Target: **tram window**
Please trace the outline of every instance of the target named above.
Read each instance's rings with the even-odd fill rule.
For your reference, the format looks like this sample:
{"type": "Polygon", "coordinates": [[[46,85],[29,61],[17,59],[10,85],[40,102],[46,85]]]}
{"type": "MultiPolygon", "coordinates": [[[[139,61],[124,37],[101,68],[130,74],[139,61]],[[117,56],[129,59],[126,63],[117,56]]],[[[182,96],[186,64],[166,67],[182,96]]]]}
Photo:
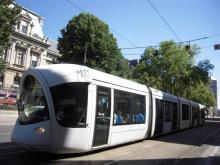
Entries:
{"type": "Polygon", "coordinates": [[[155,130],[154,134],[157,135],[161,134],[162,132],[163,134],[164,117],[164,101],[160,99],[155,99],[156,107],[156,112],[155,116],[156,114],[155,125],[155,130]]]}
{"type": "Polygon", "coordinates": [[[171,104],[171,102],[169,101],[165,101],[165,122],[171,122],[171,115],[172,113],[171,112],[171,107],[172,109],[171,104]]]}
{"type": "Polygon", "coordinates": [[[97,118],[101,118],[110,117],[111,107],[111,94],[110,89],[102,87],[98,87],[97,100],[97,115],[96,113],[97,118]]]}
{"type": "Polygon", "coordinates": [[[118,125],[127,124],[131,123],[131,94],[129,93],[117,90],[115,90],[114,93],[114,125],[118,125]]]}
{"type": "Polygon", "coordinates": [[[163,100],[156,99],[156,105],[157,119],[159,119],[161,121],[165,120],[164,119],[164,104],[163,100]]]}
{"type": "Polygon", "coordinates": [[[177,113],[178,113],[178,107],[176,102],[172,102],[172,110],[177,113]]]}
{"type": "Polygon", "coordinates": [[[194,106],[192,106],[192,119],[195,120],[197,119],[197,116],[198,108],[194,106]]]}
{"type": "Polygon", "coordinates": [[[36,78],[32,76],[28,76],[25,80],[22,94],[21,95],[19,100],[18,101],[18,110],[19,114],[18,119],[20,124],[30,124],[44,121],[49,120],[50,116],[49,117],[49,112],[47,103],[44,92],[40,84],[36,78]]]}
{"type": "Polygon", "coordinates": [[[182,120],[189,120],[189,106],[185,104],[182,104],[182,120]]]}
{"type": "Polygon", "coordinates": [[[172,102],[172,129],[173,131],[177,129],[178,119],[178,106],[177,102],[172,102]]]}
{"type": "Polygon", "coordinates": [[[65,83],[67,84],[63,84],[56,86],[52,87],[51,90],[54,105],[56,118],[58,122],[61,126],[68,127],[85,127],[86,125],[87,104],[88,90],[88,84],[84,83],[65,83]]]}
{"type": "Polygon", "coordinates": [[[132,109],[133,123],[145,123],[145,96],[137,95],[133,94],[132,99],[133,97],[132,102],[132,109]]]}
{"type": "Polygon", "coordinates": [[[178,118],[178,107],[176,102],[172,102],[172,109],[173,115],[172,113],[173,117],[172,115],[173,121],[174,119],[177,120],[178,118]]]}

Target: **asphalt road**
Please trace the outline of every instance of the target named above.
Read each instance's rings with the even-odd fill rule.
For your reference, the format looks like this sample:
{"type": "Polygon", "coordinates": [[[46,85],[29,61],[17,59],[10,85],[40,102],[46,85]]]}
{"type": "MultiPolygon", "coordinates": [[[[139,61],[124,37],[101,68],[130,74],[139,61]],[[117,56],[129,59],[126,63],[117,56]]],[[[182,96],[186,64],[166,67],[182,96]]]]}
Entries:
{"type": "MultiPolygon", "coordinates": [[[[36,153],[32,153],[24,151],[18,148],[13,144],[9,141],[2,139],[2,133],[0,137],[1,141],[0,143],[0,160],[1,164],[14,164],[12,165],[21,164],[44,164],[87,165],[97,165],[101,164],[108,165],[154,165],[158,164],[159,165],[187,165],[193,164],[196,165],[220,165],[220,119],[211,119],[206,122],[205,126],[198,127],[193,129],[190,129],[161,137],[154,139],[140,141],[138,142],[99,151],[82,154],[54,155],[43,153],[42,154],[36,153]]],[[[4,125],[7,127],[1,127],[0,132],[5,131],[10,131],[14,125],[4,125]]]]}
{"type": "Polygon", "coordinates": [[[14,126],[15,122],[17,118],[17,113],[6,113],[0,112],[0,144],[3,143],[12,141],[10,139],[10,137],[11,133],[14,126]]]}

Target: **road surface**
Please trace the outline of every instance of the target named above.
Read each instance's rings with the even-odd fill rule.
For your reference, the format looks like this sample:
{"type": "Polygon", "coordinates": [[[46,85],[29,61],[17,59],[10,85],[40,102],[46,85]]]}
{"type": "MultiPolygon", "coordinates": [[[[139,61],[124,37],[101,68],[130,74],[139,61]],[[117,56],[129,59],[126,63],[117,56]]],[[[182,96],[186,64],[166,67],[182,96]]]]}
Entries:
{"type": "Polygon", "coordinates": [[[207,120],[206,125],[192,129],[190,129],[161,137],[160,138],[150,139],[115,147],[108,149],[82,154],[55,155],[44,153],[33,153],[27,152],[19,148],[14,144],[10,142],[9,134],[13,127],[12,123],[15,121],[12,116],[10,119],[1,120],[0,133],[0,160],[1,164],[11,164],[15,165],[32,164],[49,164],[82,165],[143,165],[187,165],[219,165],[220,163],[220,119],[216,118],[207,120]]]}

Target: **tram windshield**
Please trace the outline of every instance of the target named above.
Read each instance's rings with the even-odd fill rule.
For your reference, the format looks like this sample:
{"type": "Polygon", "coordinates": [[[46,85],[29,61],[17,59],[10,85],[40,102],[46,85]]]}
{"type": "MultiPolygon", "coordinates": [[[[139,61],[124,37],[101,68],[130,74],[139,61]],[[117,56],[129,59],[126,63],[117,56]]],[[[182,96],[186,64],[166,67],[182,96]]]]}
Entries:
{"type": "Polygon", "coordinates": [[[67,83],[51,87],[51,92],[53,100],[56,118],[57,121],[61,126],[66,127],[85,127],[86,125],[87,104],[88,90],[88,84],[86,83],[81,83],[76,82],[72,83],[67,83]]]}
{"type": "Polygon", "coordinates": [[[38,80],[32,76],[28,76],[25,81],[24,83],[23,92],[22,92],[18,101],[18,107],[19,117],[18,117],[20,124],[30,124],[44,121],[49,120],[49,112],[47,102],[42,88],[38,80]]]}

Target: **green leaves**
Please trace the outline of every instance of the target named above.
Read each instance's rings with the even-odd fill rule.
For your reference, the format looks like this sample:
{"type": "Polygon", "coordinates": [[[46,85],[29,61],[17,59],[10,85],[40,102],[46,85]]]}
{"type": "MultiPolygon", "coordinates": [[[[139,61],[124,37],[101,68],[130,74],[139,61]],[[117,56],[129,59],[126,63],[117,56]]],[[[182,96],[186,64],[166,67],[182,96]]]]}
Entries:
{"type": "Polygon", "coordinates": [[[191,51],[186,50],[184,45],[178,45],[173,41],[165,41],[160,43],[159,49],[151,48],[146,49],[140,60],[139,65],[135,69],[133,73],[133,78],[139,82],[166,92],[170,93],[190,99],[203,104],[215,106],[216,103],[213,96],[208,89],[209,81],[209,75],[214,66],[207,60],[201,61],[196,67],[194,64],[194,57],[198,52],[199,48],[196,46],[191,47],[191,51]],[[196,92],[203,92],[199,93],[196,92]]]}
{"type": "Polygon", "coordinates": [[[58,38],[58,48],[61,54],[62,54],[61,59],[60,57],[61,62],[68,63],[81,64],[89,66],[89,67],[101,70],[105,72],[117,75],[124,77],[127,77],[127,73],[129,72],[127,64],[120,51],[118,48],[116,40],[113,36],[109,31],[108,25],[103,22],[96,17],[88,13],[82,13],[72,18],[67,25],[66,28],[62,29],[61,32],[62,37],[58,38]]]}
{"type": "Polygon", "coordinates": [[[200,82],[198,83],[189,90],[191,91],[187,91],[191,94],[188,95],[188,98],[195,101],[196,102],[202,103],[207,106],[209,107],[211,106],[215,107],[217,104],[217,103],[212,92],[210,90],[208,86],[202,82],[200,82]]]}
{"type": "MultiPolygon", "coordinates": [[[[180,83],[181,76],[182,77],[189,75],[191,73],[191,69],[190,69],[193,64],[192,60],[192,56],[190,56],[184,48],[183,46],[175,44],[175,42],[173,41],[163,41],[165,42],[161,42],[159,49],[151,48],[146,49],[145,52],[140,61],[140,65],[138,66],[136,70],[136,74],[139,73],[140,75],[143,71],[147,72],[147,74],[149,78],[145,78],[146,84],[167,92],[174,93],[173,89],[176,90],[173,87],[179,83],[180,83]]],[[[138,79],[137,74],[136,76],[138,79]]]]}
{"type": "Polygon", "coordinates": [[[215,105],[214,99],[209,90],[208,91],[209,74],[213,67],[208,61],[203,61],[197,66],[194,65],[194,56],[198,53],[199,49],[196,45],[190,46],[190,50],[186,49],[185,45],[177,44],[173,41],[165,41],[160,43],[160,47],[158,49],[154,48],[150,48],[146,49],[140,60],[140,63],[134,68],[128,68],[128,64],[122,55],[117,45],[116,39],[113,36],[109,31],[109,26],[96,17],[88,13],[82,13],[71,19],[65,28],[60,31],[62,36],[58,40],[58,49],[62,55],[60,59],[63,62],[68,63],[81,64],[112,74],[122,77],[133,79],[139,82],[158,89],[167,92],[190,99],[192,99],[197,102],[208,105],[215,105]]]}

